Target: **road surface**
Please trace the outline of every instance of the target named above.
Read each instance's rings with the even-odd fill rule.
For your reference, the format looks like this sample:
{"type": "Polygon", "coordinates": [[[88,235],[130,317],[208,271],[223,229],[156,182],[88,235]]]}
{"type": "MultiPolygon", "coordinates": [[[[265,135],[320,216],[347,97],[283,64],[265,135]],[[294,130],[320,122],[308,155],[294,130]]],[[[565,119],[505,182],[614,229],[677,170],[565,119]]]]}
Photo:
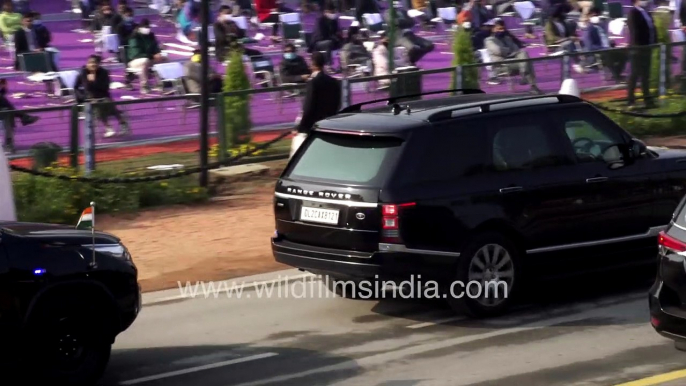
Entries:
{"type": "MultiPolygon", "coordinates": [[[[331,385],[341,386],[508,385],[615,385],[652,376],[658,376],[632,385],[686,385],[686,371],[671,373],[686,368],[686,353],[675,350],[671,341],[658,336],[649,324],[646,294],[650,278],[610,274],[611,283],[585,278],[543,286],[533,292],[508,316],[487,320],[469,320],[453,313],[439,300],[382,299],[378,300],[350,300],[331,296],[319,281],[305,280],[312,293],[301,299],[303,282],[295,281],[274,287],[271,298],[256,289],[245,289],[240,297],[224,293],[206,298],[201,292],[193,298],[178,299],[179,290],[146,295],[144,309],[132,327],[118,338],[102,385],[184,386],[331,385]]],[[[295,270],[278,274],[303,275],[295,270]]]]}

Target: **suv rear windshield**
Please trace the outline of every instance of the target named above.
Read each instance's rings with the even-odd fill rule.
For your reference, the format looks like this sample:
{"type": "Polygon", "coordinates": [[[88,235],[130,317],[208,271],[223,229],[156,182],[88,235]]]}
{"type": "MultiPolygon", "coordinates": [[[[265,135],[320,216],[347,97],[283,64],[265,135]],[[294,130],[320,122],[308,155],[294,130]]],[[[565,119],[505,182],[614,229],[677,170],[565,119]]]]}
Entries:
{"type": "Polygon", "coordinates": [[[399,155],[404,140],[396,137],[375,137],[341,134],[314,132],[311,139],[304,144],[306,147],[295,164],[290,167],[285,177],[294,179],[349,184],[356,184],[372,186],[382,186],[399,155]]]}

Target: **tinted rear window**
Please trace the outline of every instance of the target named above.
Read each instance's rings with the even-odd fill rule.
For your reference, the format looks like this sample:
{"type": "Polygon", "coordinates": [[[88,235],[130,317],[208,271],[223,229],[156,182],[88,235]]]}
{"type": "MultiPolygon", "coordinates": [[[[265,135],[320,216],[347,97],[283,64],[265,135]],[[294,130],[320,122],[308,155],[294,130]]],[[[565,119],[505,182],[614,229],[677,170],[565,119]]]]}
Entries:
{"type": "Polygon", "coordinates": [[[484,128],[483,121],[470,122],[466,121],[460,121],[440,125],[428,132],[422,155],[416,161],[419,165],[413,176],[414,183],[443,181],[454,181],[462,177],[473,175],[484,170],[486,162],[487,146],[486,147],[487,132],[484,128]]]}
{"type": "Polygon", "coordinates": [[[319,133],[315,132],[312,138],[303,145],[307,147],[297,161],[290,169],[286,176],[292,179],[376,186],[381,186],[398,158],[403,142],[402,138],[390,137],[373,137],[339,134],[319,133]]]}

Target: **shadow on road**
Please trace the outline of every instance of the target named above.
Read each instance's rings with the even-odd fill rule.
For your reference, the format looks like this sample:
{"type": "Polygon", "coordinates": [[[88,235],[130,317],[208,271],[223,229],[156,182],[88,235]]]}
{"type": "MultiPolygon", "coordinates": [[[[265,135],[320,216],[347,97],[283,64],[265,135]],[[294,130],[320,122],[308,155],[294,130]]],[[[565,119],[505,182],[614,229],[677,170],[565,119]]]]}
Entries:
{"type": "Polygon", "coordinates": [[[257,348],[239,345],[213,346],[167,347],[122,350],[114,350],[108,367],[100,383],[101,386],[132,385],[154,386],[158,385],[173,386],[186,386],[191,385],[216,386],[238,385],[276,377],[282,375],[303,372],[313,368],[332,367],[332,371],[301,378],[279,381],[271,384],[288,385],[303,385],[328,384],[355,376],[361,371],[354,361],[346,357],[337,357],[314,351],[280,347],[261,347],[257,348]]]}
{"type": "MultiPolygon", "coordinates": [[[[625,315],[620,319],[611,317],[589,320],[591,325],[647,323],[647,292],[655,277],[654,268],[633,268],[596,274],[587,274],[554,281],[536,281],[521,289],[518,302],[505,317],[513,318],[518,316],[545,313],[555,309],[570,308],[571,314],[576,304],[596,303],[618,304],[645,295],[645,312],[638,312],[625,315]]],[[[372,310],[376,314],[393,317],[402,317],[419,323],[430,322],[443,318],[457,317],[461,315],[452,311],[443,299],[409,299],[395,298],[387,293],[386,299],[378,299],[372,310]]],[[[452,323],[457,326],[475,326],[480,324],[477,319],[452,323]]],[[[585,322],[576,322],[581,326],[585,322]]]]}

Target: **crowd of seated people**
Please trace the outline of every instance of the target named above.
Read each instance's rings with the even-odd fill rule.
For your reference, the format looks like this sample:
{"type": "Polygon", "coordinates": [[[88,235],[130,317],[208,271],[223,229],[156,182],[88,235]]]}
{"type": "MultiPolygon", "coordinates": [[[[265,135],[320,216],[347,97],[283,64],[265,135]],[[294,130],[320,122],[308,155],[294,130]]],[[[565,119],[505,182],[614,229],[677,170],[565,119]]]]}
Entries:
{"type": "MultiPolygon", "coordinates": [[[[475,50],[486,50],[491,62],[529,59],[526,44],[507,29],[498,15],[512,10],[513,2],[509,0],[472,0],[462,3],[431,0],[411,0],[395,1],[392,8],[384,10],[376,0],[335,1],[323,0],[316,2],[319,14],[304,48],[309,52],[323,52],[328,66],[333,67],[337,61],[340,67],[335,69],[349,76],[360,66],[366,68],[367,74],[386,75],[390,72],[388,58],[390,44],[403,48],[408,64],[417,67],[425,56],[436,49],[434,43],[414,31],[420,26],[434,26],[432,19],[440,6],[457,6],[472,31],[472,42],[475,50]],[[361,18],[363,13],[379,13],[387,25],[391,19],[391,12],[395,12],[396,33],[394,42],[390,42],[388,34],[382,33],[371,49],[367,46],[371,38],[359,28],[367,23],[361,18]],[[360,20],[346,31],[339,21],[341,12],[355,5],[355,15],[360,20]],[[422,16],[410,17],[410,8],[423,12],[422,16]]],[[[614,43],[607,38],[607,24],[601,17],[602,11],[592,7],[587,9],[585,1],[544,0],[548,5],[543,37],[551,52],[580,53],[585,54],[572,56],[574,70],[584,72],[602,65],[616,81],[622,80],[628,58],[624,52],[595,52],[614,47],[614,43]],[[582,8],[588,22],[577,23],[566,17],[570,12],[582,8]]],[[[140,93],[151,92],[152,67],[167,60],[147,18],[135,23],[133,10],[126,0],[118,0],[115,9],[111,0],[87,1],[93,16],[90,28],[94,35],[95,53],[99,55],[104,49],[102,33],[106,29],[117,35],[121,48],[118,59],[128,68],[124,84],[130,91],[136,76],[140,81],[140,93]]],[[[224,2],[216,11],[213,25],[215,57],[218,62],[226,63],[230,50],[238,49],[252,59],[266,57],[262,52],[248,46],[248,32],[236,23],[235,16],[256,16],[259,23],[273,23],[273,39],[279,41],[279,14],[293,12],[280,0],[235,0],[224,2]]],[[[28,52],[52,52],[50,30],[42,24],[38,12],[17,13],[11,1],[6,1],[0,14],[0,34],[13,41],[16,53],[15,66],[19,70],[19,56],[28,52]]],[[[83,88],[81,100],[109,100],[110,75],[100,65],[101,57],[90,57],[78,80],[78,88],[83,88]]],[[[311,76],[311,69],[294,44],[284,44],[283,56],[277,64],[280,83],[303,83],[311,76]]],[[[192,40],[197,40],[200,1],[194,0],[173,0],[177,14],[175,19],[181,31],[192,40]]],[[[199,93],[204,80],[200,78],[200,55],[197,49],[183,67],[188,93],[199,93]]],[[[533,91],[539,92],[534,69],[531,63],[503,63],[499,68],[506,73],[519,75],[521,84],[530,86],[533,91]]],[[[125,120],[117,110],[103,108],[96,117],[106,126],[106,137],[117,134],[108,124],[108,117],[119,120],[122,134],[129,132],[125,120]]],[[[208,80],[213,93],[221,90],[221,75],[213,71],[208,80]]],[[[58,71],[58,62],[50,60],[52,71],[58,71]]],[[[381,80],[379,86],[387,86],[391,80],[381,80]]]]}

